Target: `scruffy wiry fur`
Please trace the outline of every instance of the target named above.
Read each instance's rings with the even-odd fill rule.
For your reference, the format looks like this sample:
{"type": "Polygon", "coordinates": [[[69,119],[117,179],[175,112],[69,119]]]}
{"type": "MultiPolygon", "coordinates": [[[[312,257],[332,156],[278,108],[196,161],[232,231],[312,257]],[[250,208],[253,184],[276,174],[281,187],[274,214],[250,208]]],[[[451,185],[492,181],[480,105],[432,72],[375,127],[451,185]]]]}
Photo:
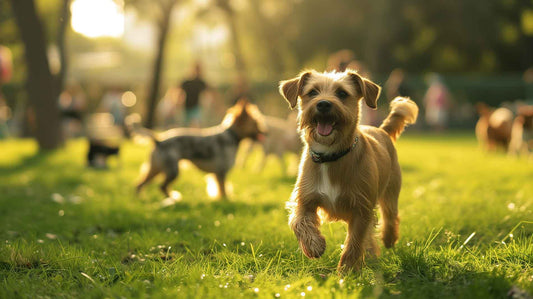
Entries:
{"type": "Polygon", "coordinates": [[[169,197],[169,186],[179,175],[178,162],[182,159],[188,159],[200,169],[209,173],[215,173],[220,195],[226,199],[225,180],[227,173],[233,167],[238,146],[241,140],[245,138],[256,139],[266,132],[262,115],[256,106],[242,100],[229,109],[221,125],[205,129],[173,129],[156,136],[151,131],[144,129],[138,129],[137,131],[151,136],[155,143],[155,147],[151,154],[150,160],[145,166],[141,175],[141,179],[137,186],[137,193],[158,174],[162,173],[166,176],[160,187],[162,192],[169,197]]]}
{"type": "Polygon", "coordinates": [[[369,248],[375,255],[380,253],[372,232],[374,227],[374,209],[379,202],[383,221],[382,228],[382,240],[387,248],[394,245],[399,236],[398,199],[401,186],[401,173],[396,151],[393,142],[403,130],[406,124],[414,123],[417,117],[418,108],[414,102],[405,98],[397,98],[391,102],[391,112],[380,128],[358,125],[361,99],[370,107],[376,108],[380,90],[379,86],[351,70],[343,72],[319,73],[315,71],[302,72],[297,78],[280,82],[280,91],[292,107],[298,107],[299,115],[299,131],[305,144],[300,163],[298,178],[288,206],[291,211],[289,223],[294,232],[305,255],[311,258],[318,258],[325,252],[326,242],[319,230],[320,220],[318,213],[320,209],[329,220],[342,220],[348,223],[348,232],[343,251],[338,267],[338,271],[347,271],[360,268],[364,260],[364,249],[369,248]],[[339,152],[351,147],[357,137],[357,143],[349,152],[336,161],[324,163],[315,163],[311,158],[310,151],[328,154],[339,152]],[[329,102],[332,108],[326,113],[319,111],[318,104],[323,101],[329,102]],[[318,128],[320,122],[330,125],[333,129],[324,135],[318,128]]]}

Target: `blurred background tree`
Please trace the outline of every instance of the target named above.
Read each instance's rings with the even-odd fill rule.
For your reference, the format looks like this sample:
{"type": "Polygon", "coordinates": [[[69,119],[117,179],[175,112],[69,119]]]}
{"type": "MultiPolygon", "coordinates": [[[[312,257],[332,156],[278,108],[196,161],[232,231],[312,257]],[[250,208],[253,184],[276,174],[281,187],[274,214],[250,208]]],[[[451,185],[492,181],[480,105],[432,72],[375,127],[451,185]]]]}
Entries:
{"type": "Polygon", "coordinates": [[[58,40],[57,44],[59,49],[62,65],[57,77],[54,77],[51,71],[47,53],[47,46],[46,33],[34,2],[33,0],[23,0],[19,1],[13,0],[11,2],[14,16],[16,21],[21,39],[24,46],[24,50],[27,66],[27,80],[26,84],[27,88],[31,112],[35,121],[35,136],[39,144],[40,149],[56,149],[62,142],[63,138],[60,125],[60,117],[59,108],[57,104],[57,98],[63,87],[66,64],[66,56],[64,52],[64,42],[66,26],[69,22],[69,1],[65,0],[62,6],[58,32],[58,40]]]}
{"type": "Polygon", "coordinates": [[[140,15],[152,19],[157,29],[157,37],[156,52],[151,73],[152,73],[152,78],[149,84],[149,93],[147,99],[147,111],[144,124],[148,128],[153,128],[155,121],[155,110],[160,96],[161,80],[164,64],[164,57],[170,28],[172,13],[174,8],[179,1],[175,0],[131,0],[126,2],[126,5],[131,5],[140,15]]]}

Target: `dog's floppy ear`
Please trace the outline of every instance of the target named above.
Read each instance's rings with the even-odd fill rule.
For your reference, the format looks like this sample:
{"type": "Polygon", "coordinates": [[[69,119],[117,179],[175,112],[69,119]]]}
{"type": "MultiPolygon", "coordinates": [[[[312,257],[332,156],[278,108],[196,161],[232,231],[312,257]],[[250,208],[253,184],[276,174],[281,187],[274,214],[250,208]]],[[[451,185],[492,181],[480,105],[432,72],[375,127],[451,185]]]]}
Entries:
{"type": "Polygon", "coordinates": [[[359,89],[364,99],[366,104],[373,109],[377,109],[377,101],[380,95],[381,89],[378,85],[354,72],[348,72],[353,81],[359,89]]]}
{"type": "Polygon", "coordinates": [[[281,81],[279,88],[280,93],[282,94],[289,104],[292,110],[297,104],[297,98],[301,95],[304,84],[311,74],[310,72],[306,72],[295,78],[289,80],[281,81]]]}

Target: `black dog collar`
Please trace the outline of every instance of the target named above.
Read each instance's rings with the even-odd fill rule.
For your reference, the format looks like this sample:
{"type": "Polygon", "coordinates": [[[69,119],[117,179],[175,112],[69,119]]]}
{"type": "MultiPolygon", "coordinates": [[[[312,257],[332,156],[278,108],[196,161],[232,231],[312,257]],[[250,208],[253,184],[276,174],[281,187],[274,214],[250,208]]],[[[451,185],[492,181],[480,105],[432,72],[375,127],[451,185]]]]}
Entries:
{"type": "Polygon", "coordinates": [[[318,163],[332,162],[337,160],[344,156],[352,150],[356,145],[358,141],[358,137],[356,137],[354,143],[348,148],[340,152],[329,154],[318,153],[310,149],[310,154],[313,162],[318,163]]]}

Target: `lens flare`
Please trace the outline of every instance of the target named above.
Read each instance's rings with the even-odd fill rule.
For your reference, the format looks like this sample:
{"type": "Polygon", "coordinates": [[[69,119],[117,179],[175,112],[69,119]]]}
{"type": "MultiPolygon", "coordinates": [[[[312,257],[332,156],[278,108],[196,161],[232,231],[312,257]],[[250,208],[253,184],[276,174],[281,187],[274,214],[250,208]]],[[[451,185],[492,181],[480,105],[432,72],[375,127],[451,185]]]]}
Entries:
{"type": "Polygon", "coordinates": [[[101,37],[105,36],[112,37],[119,37],[123,35],[124,31],[124,18],[123,3],[119,3],[112,0],[75,0],[71,6],[72,19],[71,24],[74,31],[91,38],[101,37]]]}

